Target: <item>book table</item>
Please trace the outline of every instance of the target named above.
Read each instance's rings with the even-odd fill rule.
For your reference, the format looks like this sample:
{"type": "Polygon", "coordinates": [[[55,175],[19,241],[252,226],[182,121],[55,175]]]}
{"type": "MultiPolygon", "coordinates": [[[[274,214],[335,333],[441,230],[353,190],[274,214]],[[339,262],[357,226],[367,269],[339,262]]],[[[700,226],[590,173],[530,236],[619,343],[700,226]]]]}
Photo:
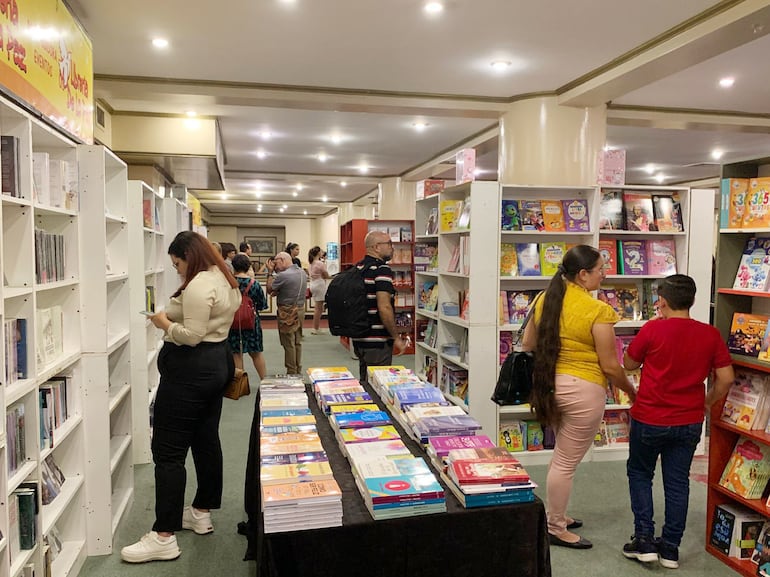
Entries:
{"type": "MultiPolygon", "coordinates": [[[[342,490],[343,526],[265,534],[262,529],[259,476],[259,398],[257,394],[247,465],[245,505],[249,521],[249,547],[246,557],[257,560],[257,575],[263,577],[451,577],[550,577],[551,569],[545,511],[542,501],[509,505],[467,509],[445,488],[447,513],[374,521],[357,489],[349,464],[341,452],[327,418],[311,396],[309,404],[317,421],[317,428],[336,480],[342,490]]],[[[413,454],[427,458],[423,449],[394,420],[394,424],[413,454]]],[[[372,389],[367,389],[383,410],[382,402],[372,389]]]]}

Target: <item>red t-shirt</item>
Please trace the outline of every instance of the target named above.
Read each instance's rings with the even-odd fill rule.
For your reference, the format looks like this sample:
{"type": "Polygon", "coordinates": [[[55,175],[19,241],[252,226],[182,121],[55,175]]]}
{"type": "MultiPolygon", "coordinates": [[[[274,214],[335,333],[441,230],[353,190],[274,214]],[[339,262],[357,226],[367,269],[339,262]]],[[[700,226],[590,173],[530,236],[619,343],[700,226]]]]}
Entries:
{"type": "Polygon", "coordinates": [[[650,321],[644,325],[627,349],[627,354],[634,360],[643,364],[639,391],[630,411],[634,419],[645,424],[663,426],[675,426],[700,423],[704,418],[705,390],[703,383],[713,369],[729,366],[732,361],[728,350],[717,328],[692,319],[670,318],[650,321]]]}

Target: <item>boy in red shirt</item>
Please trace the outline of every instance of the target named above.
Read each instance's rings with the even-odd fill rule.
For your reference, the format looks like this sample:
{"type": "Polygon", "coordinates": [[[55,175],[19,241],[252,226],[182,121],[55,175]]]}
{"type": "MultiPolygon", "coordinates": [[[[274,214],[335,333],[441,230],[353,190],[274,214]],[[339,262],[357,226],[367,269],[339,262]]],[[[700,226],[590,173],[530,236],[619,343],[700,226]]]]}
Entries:
{"type": "Polygon", "coordinates": [[[678,274],[663,279],[659,284],[657,307],[661,318],[645,323],[624,354],[624,365],[627,370],[643,367],[638,395],[631,409],[630,439],[627,472],[635,529],[633,540],[622,547],[624,556],[644,562],[659,561],[666,568],[678,568],[678,549],[685,529],[689,496],[689,472],[695,450],[700,439],[705,409],[726,395],[735,378],[728,350],[716,328],[690,318],[689,311],[694,302],[696,287],[692,277],[678,274]],[[665,501],[665,520],[660,539],[654,539],[652,484],[657,460],[660,455],[665,501]],[[713,387],[706,393],[703,381],[714,371],[713,387]]]}

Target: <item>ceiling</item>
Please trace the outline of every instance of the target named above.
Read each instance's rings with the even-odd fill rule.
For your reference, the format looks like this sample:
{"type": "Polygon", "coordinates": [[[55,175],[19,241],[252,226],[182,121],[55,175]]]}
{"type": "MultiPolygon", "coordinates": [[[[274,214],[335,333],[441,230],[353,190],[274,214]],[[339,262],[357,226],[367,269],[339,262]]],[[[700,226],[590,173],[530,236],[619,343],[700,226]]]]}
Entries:
{"type": "Polygon", "coordinates": [[[770,154],[770,35],[770,2],[729,0],[594,0],[590,3],[561,0],[445,0],[445,11],[432,17],[423,10],[424,0],[336,0],[332,3],[307,0],[224,0],[214,3],[173,0],[156,1],[74,0],[68,1],[94,43],[95,96],[115,114],[147,113],[178,116],[189,110],[218,120],[225,158],[225,191],[195,191],[213,215],[254,214],[258,202],[266,215],[300,216],[327,214],[343,202],[367,203],[382,178],[400,176],[410,179],[453,175],[452,152],[464,146],[478,146],[479,179],[497,179],[497,117],[516,97],[534,93],[565,94],[584,76],[622,68],[635,54],[665,46],[667,32],[684,23],[682,34],[709,27],[708,42],[689,51],[659,50],[658,64],[642,64],[622,83],[606,83],[614,89],[608,115],[608,145],[627,149],[628,182],[655,184],[642,167],[652,163],[669,183],[708,178],[719,174],[709,154],[717,146],[725,152],[722,161],[770,154]],[[719,88],[717,81],[726,74],[736,78],[731,90],[719,88]],[[152,48],[151,39],[160,36],[170,40],[165,51],[152,48]],[[512,63],[505,71],[496,73],[489,64],[496,59],[512,63]],[[687,114],[671,114],[665,109],[687,109],[687,114]],[[428,124],[422,131],[415,130],[416,121],[428,124]],[[727,120],[713,111],[731,111],[727,120]]]}

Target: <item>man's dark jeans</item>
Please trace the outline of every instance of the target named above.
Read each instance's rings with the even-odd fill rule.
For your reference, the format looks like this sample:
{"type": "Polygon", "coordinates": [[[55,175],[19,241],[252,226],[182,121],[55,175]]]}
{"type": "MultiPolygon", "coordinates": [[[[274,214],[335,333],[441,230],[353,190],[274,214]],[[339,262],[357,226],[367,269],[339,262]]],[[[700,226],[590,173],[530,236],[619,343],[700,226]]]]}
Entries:
{"type": "Polygon", "coordinates": [[[696,447],[700,440],[702,423],[677,426],[658,426],[645,424],[631,419],[629,457],[627,463],[627,472],[632,510],[634,515],[635,535],[639,537],[654,537],[654,511],[652,491],[652,483],[658,457],[660,455],[665,499],[665,522],[661,536],[665,543],[679,547],[685,529],[689,497],[689,478],[690,468],[696,447]]]}

